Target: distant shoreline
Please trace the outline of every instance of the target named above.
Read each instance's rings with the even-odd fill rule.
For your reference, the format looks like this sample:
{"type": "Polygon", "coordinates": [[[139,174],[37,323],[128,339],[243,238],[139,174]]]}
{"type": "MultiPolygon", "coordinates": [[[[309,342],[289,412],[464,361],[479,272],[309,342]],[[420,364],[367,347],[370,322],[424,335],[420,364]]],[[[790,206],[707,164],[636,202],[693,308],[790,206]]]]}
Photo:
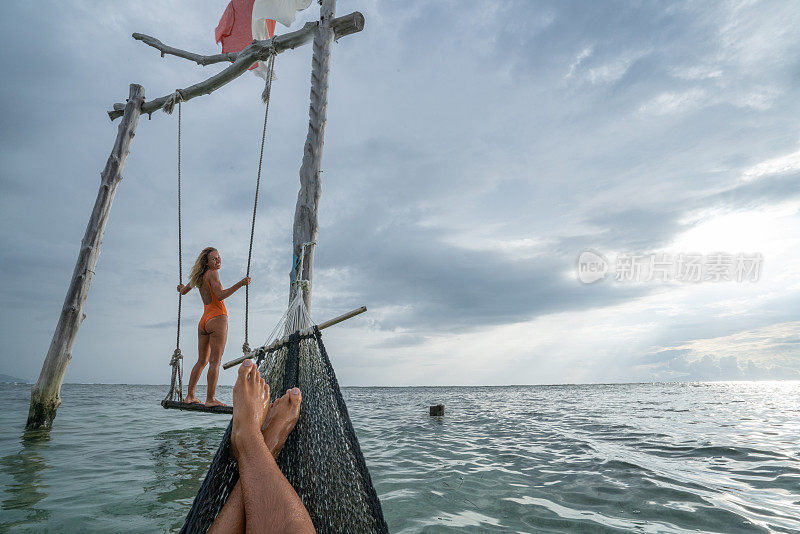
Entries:
{"type": "Polygon", "coordinates": [[[27,380],[14,377],[10,375],[0,374],[0,384],[31,384],[27,380]]]}

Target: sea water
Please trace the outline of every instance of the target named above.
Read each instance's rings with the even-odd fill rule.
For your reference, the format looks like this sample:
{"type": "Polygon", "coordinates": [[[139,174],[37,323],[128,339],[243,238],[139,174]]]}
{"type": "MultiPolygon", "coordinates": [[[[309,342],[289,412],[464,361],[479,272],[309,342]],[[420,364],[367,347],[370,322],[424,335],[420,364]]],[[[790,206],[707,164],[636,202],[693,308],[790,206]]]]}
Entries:
{"type": "MultiPolygon", "coordinates": [[[[392,533],[437,532],[800,532],[800,382],[742,382],[494,387],[344,388],[343,393],[392,533]],[[429,404],[446,404],[445,417],[429,417],[429,404]]],[[[0,532],[163,532],[179,530],[230,417],[165,410],[158,406],[167,386],[97,385],[64,385],[63,402],[51,433],[23,433],[30,387],[0,384],[0,532]]],[[[222,388],[221,399],[231,401],[231,388],[222,388]]]]}

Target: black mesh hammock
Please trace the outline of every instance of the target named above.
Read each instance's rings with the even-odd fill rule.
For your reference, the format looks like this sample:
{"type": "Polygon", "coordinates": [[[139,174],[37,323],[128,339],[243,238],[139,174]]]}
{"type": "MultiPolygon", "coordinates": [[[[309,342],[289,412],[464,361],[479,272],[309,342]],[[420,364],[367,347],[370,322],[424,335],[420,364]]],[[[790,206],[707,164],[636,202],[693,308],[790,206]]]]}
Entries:
{"type": "MultiPolygon", "coordinates": [[[[273,401],[289,388],[300,387],[303,396],[299,421],[286,442],[277,461],[281,471],[294,488],[308,511],[318,533],[388,533],[388,528],[335,375],[317,326],[293,332],[286,344],[269,355],[263,347],[257,351],[259,370],[269,384],[273,401]]],[[[231,424],[229,425],[183,526],[181,533],[203,533],[207,531],[221,510],[238,479],[238,466],[230,451],[231,424]]]]}

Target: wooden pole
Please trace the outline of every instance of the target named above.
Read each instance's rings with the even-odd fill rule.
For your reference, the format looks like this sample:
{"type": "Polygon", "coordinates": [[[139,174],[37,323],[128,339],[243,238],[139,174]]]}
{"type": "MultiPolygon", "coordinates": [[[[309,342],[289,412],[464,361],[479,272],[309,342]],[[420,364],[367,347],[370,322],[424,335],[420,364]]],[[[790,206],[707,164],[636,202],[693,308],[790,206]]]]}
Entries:
{"type": "Polygon", "coordinates": [[[313,42],[312,73],[308,133],[304,148],[304,153],[300,172],[300,189],[297,200],[293,229],[293,261],[292,265],[289,302],[291,302],[297,290],[295,279],[309,280],[309,285],[304,295],[305,308],[310,311],[311,284],[313,277],[314,246],[307,247],[302,263],[302,272],[297,272],[304,243],[315,242],[318,234],[318,210],[321,193],[321,164],[326,124],[330,65],[330,54],[334,33],[331,23],[334,17],[336,0],[322,0],[320,11],[320,22],[316,29],[313,42]]]}
{"type": "Polygon", "coordinates": [[[104,232],[116,190],[122,178],[122,174],[141,112],[141,106],[144,100],[144,87],[131,83],[129,96],[113,148],[101,176],[101,183],[93,210],[82,241],[74,271],[55,332],[38,380],[31,392],[31,401],[26,428],[31,429],[49,429],[61,403],[60,390],[67,367],[72,357],[71,352],[80,326],[85,316],[83,312],[94,270],[98,260],[104,232]]]}

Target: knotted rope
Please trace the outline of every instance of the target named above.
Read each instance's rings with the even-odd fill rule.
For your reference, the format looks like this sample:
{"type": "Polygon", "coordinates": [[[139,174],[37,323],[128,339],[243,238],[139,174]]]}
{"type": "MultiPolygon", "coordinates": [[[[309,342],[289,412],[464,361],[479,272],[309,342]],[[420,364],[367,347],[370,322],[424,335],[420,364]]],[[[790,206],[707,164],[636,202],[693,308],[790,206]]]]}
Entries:
{"type": "Polygon", "coordinates": [[[275,78],[274,65],[274,61],[277,54],[277,51],[271,39],[270,43],[269,54],[270,54],[268,66],[268,75],[265,81],[265,87],[262,93],[262,101],[264,104],[268,104],[270,98],[271,86],[272,82],[275,78]]]}
{"type": "MultiPolygon", "coordinates": [[[[174,93],[168,97],[162,109],[168,114],[172,114],[175,105],[185,100],[182,94],[179,89],[176,89],[174,93]]],[[[180,111],[180,105],[179,108],[180,111]]]]}

